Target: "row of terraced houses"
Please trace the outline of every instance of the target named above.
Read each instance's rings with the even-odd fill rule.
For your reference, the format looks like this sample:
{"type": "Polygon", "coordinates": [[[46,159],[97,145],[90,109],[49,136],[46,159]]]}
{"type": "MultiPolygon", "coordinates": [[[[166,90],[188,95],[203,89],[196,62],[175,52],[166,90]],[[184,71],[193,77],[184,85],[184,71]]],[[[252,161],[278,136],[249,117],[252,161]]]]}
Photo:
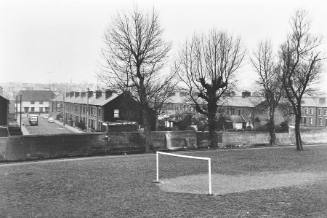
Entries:
{"type": "MultiPolygon", "coordinates": [[[[73,126],[84,125],[95,131],[103,131],[103,122],[128,121],[133,121],[142,124],[142,116],[141,111],[137,103],[129,96],[124,93],[115,92],[108,90],[104,91],[74,92],[70,92],[53,98],[54,93],[50,91],[38,90],[29,90],[18,93],[22,98],[21,106],[19,101],[16,100],[16,106],[12,107],[7,106],[15,101],[10,101],[2,96],[1,108],[13,108],[14,112],[7,109],[1,110],[1,125],[7,125],[8,113],[18,113],[21,107],[22,113],[50,113],[61,116],[65,123],[73,126]]],[[[262,97],[252,96],[250,92],[245,92],[240,96],[230,96],[220,103],[219,112],[225,115],[228,121],[232,123],[233,128],[237,128],[249,126],[253,127],[264,124],[267,120],[267,112],[261,107],[264,100],[262,97]]],[[[327,105],[325,97],[304,97],[302,104],[302,120],[301,125],[307,127],[327,127],[327,105]]],[[[163,114],[168,115],[189,112],[195,112],[195,106],[188,98],[186,93],[182,91],[178,91],[167,100],[162,109],[163,114]]],[[[277,110],[276,115],[276,122],[280,123],[289,118],[284,110],[277,110]]]]}

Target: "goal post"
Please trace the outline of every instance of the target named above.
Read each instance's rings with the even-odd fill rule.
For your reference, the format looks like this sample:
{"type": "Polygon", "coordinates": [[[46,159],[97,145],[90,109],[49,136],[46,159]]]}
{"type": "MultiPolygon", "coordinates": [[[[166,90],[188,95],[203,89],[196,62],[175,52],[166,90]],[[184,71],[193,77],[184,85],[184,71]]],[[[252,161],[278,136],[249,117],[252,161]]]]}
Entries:
{"type": "Polygon", "coordinates": [[[160,183],[159,176],[159,155],[164,155],[177,157],[193,159],[204,160],[208,162],[208,186],[209,184],[208,193],[210,195],[212,195],[212,185],[211,168],[211,158],[205,157],[192,156],[179,154],[170,153],[157,151],[156,154],[156,180],[153,182],[158,183],[160,183]]]}

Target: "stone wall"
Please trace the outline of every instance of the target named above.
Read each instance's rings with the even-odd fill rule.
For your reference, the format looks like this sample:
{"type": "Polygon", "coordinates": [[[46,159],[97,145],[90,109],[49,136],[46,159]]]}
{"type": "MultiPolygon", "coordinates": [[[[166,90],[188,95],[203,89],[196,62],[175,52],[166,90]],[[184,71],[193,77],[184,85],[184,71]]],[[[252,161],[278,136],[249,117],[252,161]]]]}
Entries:
{"type": "MultiPolygon", "coordinates": [[[[68,134],[52,135],[30,135],[22,136],[0,137],[0,161],[11,161],[32,160],[54,158],[72,157],[98,155],[111,154],[117,154],[137,152],[144,152],[144,136],[137,132],[111,132],[108,140],[105,134],[101,133],[68,134]]],[[[208,148],[209,144],[208,137],[208,132],[182,131],[159,131],[152,132],[153,148],[155,150],[197,149],[202,148],[208,148]]],[[[218,132],[217,134],[219,147],[227,147],[230,145],[245,145],[268,144],[269,140],[269,133],[257,132],[218,132]]],[[[322,130],[302,131],[302,138],[305,143],[327,143],[327,132],[325,128],[322,130]]],[[[294,132],[289,133],[277,133],[277,144],[286,145],[294,144],[294,132]]]]}

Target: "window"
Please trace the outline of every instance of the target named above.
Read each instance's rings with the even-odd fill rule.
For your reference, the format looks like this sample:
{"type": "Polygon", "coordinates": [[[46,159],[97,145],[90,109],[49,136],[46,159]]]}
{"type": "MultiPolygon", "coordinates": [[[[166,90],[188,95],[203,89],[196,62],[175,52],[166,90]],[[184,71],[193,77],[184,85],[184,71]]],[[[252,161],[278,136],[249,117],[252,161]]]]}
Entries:
{"type": "Polygon", "coordinates": [[[304,113],[306,116],[308,113],[308,112],[307,108],[305,108],[304,113]]]}
{"type": "Polygon", "coordinates": [[[306,124],[306,117],[302,117],[302,123],[305,124],[306,124]]]}
{"type": "Polygon", "coordinates": [[[319,120],[319,125],[322,126],[323,125],[322,120],[322,118],[317,119],[319,120]]]}
{"type": "Polygon", "coordinates": [[[44,107],[46,113],[50,112],[49,111],[49,107],[44,107]]]}
{"type": "Polygon", "coordinates": [[[241,115],[241,110],[239,109],[238,111],[238,115],[241,115]]]}
{"type": "Polygon", "coordinates": [[[24,112],[27,113],[28,113],[29,109],[29,107],[24,107],[24,112]]]}
{"type": "Polygon", "coordinates": [[[114,118],[119,118],[119,109],[114,109],[114,118]]]}
{"type": "Polygon", "coordinates": [[[34,107],[31,107],[31,112],[34,112],[34,107]]]}
{"type": "Polygon", "coordinates": [[[43,110],[43,107],[40,107],[39,109],[39,113],[40,111],[42,114],[43,110]]]}
{"type": "Polygon", "coordinates": [[[231,115],[234,115],[235,113],[235,109],[233,108],[231,108],[231,115]]]}
{"type": "Polygon", "coordinates": [[[318,109],[318,115],[321,115],[321,109],[318,109]]]}
{"type": "Polygon", "coordinates": [[[311,107],[309,110],[309,114],[311,114],[312,116],[313,112],[311,107]]]}
{"type": "Polygon", "coordinates": [[[35,101],[31,101],[31,104],[35,104],[35,101]]]}
{"type": "Polygon", "coordinates": [[[313,123],[312,117],[310,117],[309,120],[309,124],[312,125],[313,123]]]}
{"type": "Polygon", "coordinates": [[[43,104],[43,101],[39,101],[39,104],[43,104]]]}
{"type": "Polygon", "coordinates": [[[327,115],[327,109],[324,110],[324,115],[327,115]]]}

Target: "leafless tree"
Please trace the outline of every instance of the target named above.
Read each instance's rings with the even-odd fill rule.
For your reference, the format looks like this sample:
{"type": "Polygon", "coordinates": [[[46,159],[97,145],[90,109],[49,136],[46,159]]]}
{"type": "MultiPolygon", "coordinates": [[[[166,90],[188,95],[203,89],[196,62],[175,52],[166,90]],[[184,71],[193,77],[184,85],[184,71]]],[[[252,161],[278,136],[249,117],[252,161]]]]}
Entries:
{"type": "Polygon", "coordinates": [[[280,55],[282,66],[282,81],[286,95],[292,107],[295,118],[295,128],[296,146],[297,150],[302,151],[303,149],[300,132],[301,112],[302,97],[312,90],[312,85],[318,80],[321,73],[321,69],[323,58],[320,50],[321,38],[316,36],[311,33],[311,25],[308,20],[306,11],[298,10],[291,19],[291,32],[288,36],[286,42],[281,46],[280,55]]]}
{"type": "Polygon", "coordinates": [[[270,144],[272,145],[276,143],[275,124],[274,120],[275,111],[283,94],[283,88],[281,78],[281,68],[277,63],[276,58],[273,54],[272,47],[270,41],[260,42],[257,49],[254,53],[251,59],[252,66],[253,66],[259,77],[257,83],[259,84],[261,93],[265,98],[265,102],[264,107],[268,108],[269,114],[269,122],[270,144]]]}
{"type": "Polygon", "coordinates": [[[223,32],[212,30],[209,34],[200,36],[196,34],[190,42],[186,42],[175,65],[178,70],[178,74],[181,80],[186,86],[198,112],[207,116],[209,128],[210,146],[215,148],[217,145],[217,139],[215,131],[216,130],[218,102],[219,100],[230,87],[234,73],[240,66],[244,57],[244,52],[241,48],[240,43],[240,39],[236,39],[223,32]]]}
{"type": "Polygon", "coordinates": [[[103,54],[106,64],[106,70],[98,76],[105,81],[109,87],[125,91],[129,91],[132,95],[141,105],[145,137],[146,139],[146,152],[150,151],[152,142],[151,137],[151,127],[153,122],[150,115],[154,113],[166,98],[171,90],[173,78],[173,74],[166,75],[160,72],[167,59],[170,48],[170,43],[165,42],[162,35],[163,31],[160,25],[158,14],[153,11],[151,14],[146,14],[137,9],[127,13],[118,15],[109,27],[105,34],[105,47],[103,50],[103,54]]]}

